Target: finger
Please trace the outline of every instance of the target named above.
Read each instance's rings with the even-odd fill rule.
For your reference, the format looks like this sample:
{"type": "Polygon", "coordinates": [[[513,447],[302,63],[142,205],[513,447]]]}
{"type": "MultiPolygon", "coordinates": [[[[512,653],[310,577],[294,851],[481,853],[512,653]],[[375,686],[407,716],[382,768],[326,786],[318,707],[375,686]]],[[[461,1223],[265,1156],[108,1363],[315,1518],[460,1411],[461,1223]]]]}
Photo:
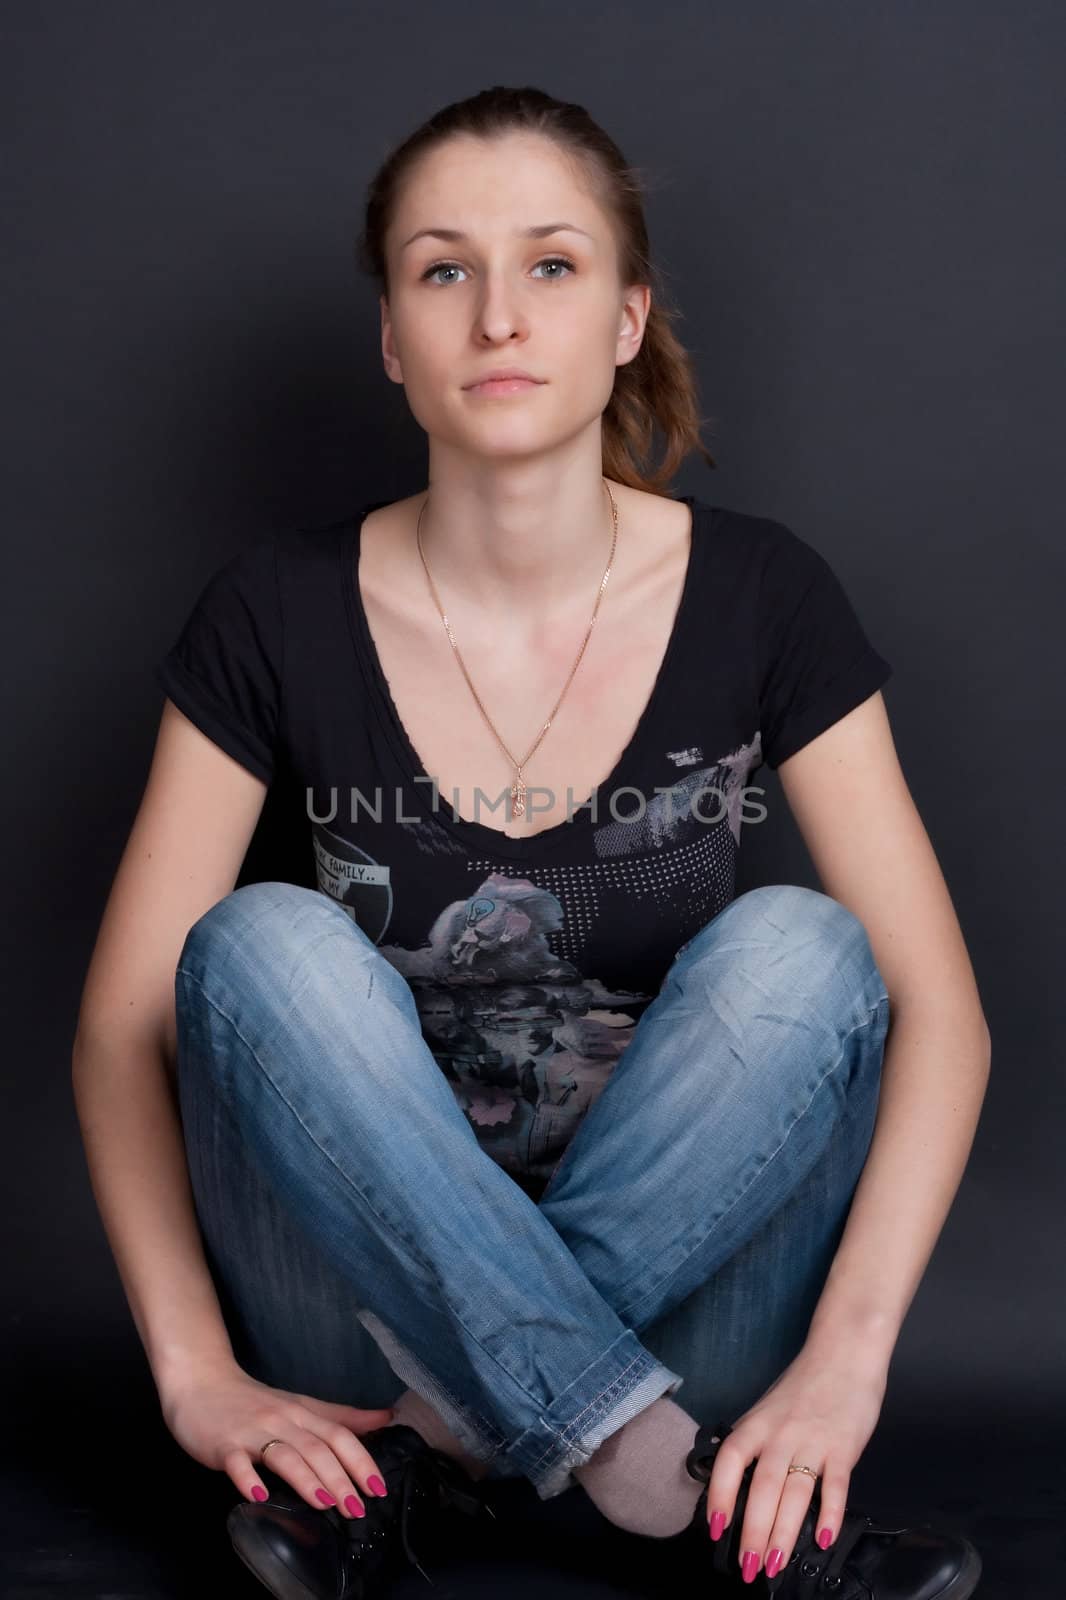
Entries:
{"type": "Polygon", "coordinates": [[[319,1472],[323,1485],[348,1514],[360,1515],[360,1510],[350,1503],[354,1490],[358,1488],[357,1507],[368,1496],[383,1495],[386,1491],[384,1477],[370,1452],[346,1426],[312,1415],[306,1419],[305,1431],[294,1440],[309,1464],[319,1472]]]}
{"type": "MultiPolygon", "coordinates": [[[[364,1489],[357,1492],[357,1485],[352,1481],[356,1474],[350,1475],[341,1464],[334,1449],[315,1433],[297,1434],[294,1442],[308,1468],[317,1478],[312,1491],[318,1506],[334,1506],[347,1518],[365,1516],[365,1500],[370,1491],[364,1489]]],[[[369,1477],[374,1469],[369,1468],[363,1476],[369,1477]]],[[[323,1427],[329,1428],[333,1425],[324,1423],[323,1427]]]]}
{"type": "Polygon", "coordinates": [[[850,1487],[851,1467],[828,1458],[818,1484],[819,1494],[816,1541],[821,1549],[828,1549],[834,1541],[841,1526],[846,1509],[848,1491],[850,1487]]]}
{"type": "Polygon", "coordinates": [[[743,1435],[733,1430],[718,1447],[707,1488],[706,1510],[711,1538],[717,1540],[732,1522],[738,1490],[745,1471],[752,1457],[752,1452],[743,1435]]]}
{"type": "Polygon", "coordinates": [[[245,1498],[258,1502],[269,1498],[269,1491],[263,1483],[250,1455],[246,1450],[236,1447],[226,1453],[223,1459],[223,1467],[230,1479],[245,1498]]]}
{"type": "MultiPolygon", "coordinates": [[[[322,1459],[310,1462],[307,1456],[316,1454],[315,1445],[325,1448],[312,1434],[293,1429],[293,1442],[279,1440],[270,1446],[269,1469],[294,1488],[313,1509],[319,1510],[336,1505],[346,1517],[358,1514],[351,1508],[362,1504],[355,1495],[347,1508],[343,1504],[344,1496],[353,1492],[349,1486],[339,1498],[322,1480],[322,1459]]],[[[336,1480],[336,1464],[334,1460],[332,1477],[336,1480]]]]}
{"type": "Polygon", "coordinates": [[[815,1480],[807,1473],[788,1473],[786,1464],[786,1475],[775,1520],[765,1548],[764,1563],[767,1577],[773,1577],[786,1566],[793,1552],[800,1529],[816,1487],[815,1480]]]}
{"type": "MultiPolygon", "coordinates": [[[[328,1403],[324,1406],[313,1401],[310,1407],[296,1405],[290,1408],[288,1416],[298,1427],[327,1442],[339,1456],[342,1449],[348,1453],[342,1459],[351,1461],[361,1473],[363,1484],[370,1475],[381,1475],[371,1453],[361,1441],[358,1434],[346,1422],[334,1420],[327,1414],[333,1409],[328,1403]]],[[[364,1427],[360,1431],[368,1434],[371,1429],[364,1427]]]]}
{"type": "MultiPolygon", "coordinates": [[[[779,1513],[784,1494],[789,1457],[778,1448],[770,1448],[759,1456],[747,1495],[738,1553],[741,1574],[745,1582],[751,1582],[763,1566],[773,1527],[779,1513]]],[[[803,1475],[791,1474],[791,1479],[803,1475]]]]}
{"type": "Polygon", "coordinates": [[[332,1451],[343,1472],[347,1473],[362,1494],[381,1497],[387,1492],[383,1473],[375,1461],[373,1455],[353,1432],[343,1424],[324,1422],[315,1424],[315,1429],[332,1451]]]}

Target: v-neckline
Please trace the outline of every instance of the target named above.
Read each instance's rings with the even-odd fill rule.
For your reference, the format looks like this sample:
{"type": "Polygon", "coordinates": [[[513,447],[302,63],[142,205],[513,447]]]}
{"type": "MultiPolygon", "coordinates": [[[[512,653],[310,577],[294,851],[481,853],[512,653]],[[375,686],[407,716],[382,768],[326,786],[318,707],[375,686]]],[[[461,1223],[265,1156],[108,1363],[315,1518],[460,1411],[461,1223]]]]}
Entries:
{"type": "MultiPolygon", "coordinates": [[[[362,527],[369,514],[394,502],[387,500],[366,502],[345,526],[340,542],[341,584],[356,654],[368,676],[372,703],[406,780],[412,784],[420,808],[471,849],[516,860],[528,860],[566,848],[592,825],[592,796],[574,809],[571,816],[527,836],[515,838],[485,824],[458,816],[441,786],[434,808],[432,781],[400,717],[371,632],[358,577],[362,527]]],[[[670,670],[679,651],[678,641],[686,630],[696,584],[696,568],[705,538],[705,518],[714,512],[691,494],[669,497],[690,507],[691,536],[684,580],[668,640],[656,677],[632,735],[609,774],[592,791],[602,797],[622,787],[629,768],[639,766],[639,759],[665,693],[670,670]]]]}

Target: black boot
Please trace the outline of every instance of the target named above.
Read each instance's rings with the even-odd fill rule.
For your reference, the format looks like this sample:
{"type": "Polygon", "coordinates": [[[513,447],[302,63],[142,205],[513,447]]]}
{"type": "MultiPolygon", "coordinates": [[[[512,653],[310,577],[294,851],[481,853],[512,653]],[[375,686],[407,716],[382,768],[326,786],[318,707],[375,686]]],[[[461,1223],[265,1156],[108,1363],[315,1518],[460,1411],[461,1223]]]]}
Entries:
{"type": "MultiPolygon", "coordinates": [[[[899,1600],[967,1600],[977,1586],[983,1565],[976,1547],[963,1536],[936,1532],[927,1523],[911,1527],[890,1527],[852,1506],[846,1509],[834,1542],[823,1551],[814,1539],[819,1526],[820,1494],[817,1483],[789,1560],[772,1579],[760,1568],[752,1584],[743,1584],[743,1593],[780,1596],[782,1600],[899,1600]]],[[[732,1430],[730,1423],[718,1422],[711,1427],[701,1426],[685,1464],[690,1476],[704,1484],[689,1528],[657,1545],[680,1543],[697,1571],[701,1557],[711,1572],[731,1576],[741,1585],[740,1542],[747,1497],[757,1462],[750,1462],[739,1485],[733,1517],[718,1541],[710,1540],[707,1522],[707,1488],[718,1448],[732,1430]]]]}
{"type": "Polygon", "coordinates": [[[240,1501],[229,1513],[226,1524],[234,1549],[242,1561],[278,1600],[370,1600],[385,1593],[397,1571],[409,1562],[430,1584],[434,1582],[415,1554],[415,1547],[442,1530],[442,1520],[454,1509],[475,1520],[494,1516],[474,1481],[457,1460],[430,1446],[415,1429],[396,1422],[360,1436],[367,1443],[389,1492],[384,1498],[365,1495],[366,1517],[347,1519],[334,1507],[314,1510],[289,1483],[266,1469],[261,1474],[271,1494],[262,1502],[240,1501]]]}

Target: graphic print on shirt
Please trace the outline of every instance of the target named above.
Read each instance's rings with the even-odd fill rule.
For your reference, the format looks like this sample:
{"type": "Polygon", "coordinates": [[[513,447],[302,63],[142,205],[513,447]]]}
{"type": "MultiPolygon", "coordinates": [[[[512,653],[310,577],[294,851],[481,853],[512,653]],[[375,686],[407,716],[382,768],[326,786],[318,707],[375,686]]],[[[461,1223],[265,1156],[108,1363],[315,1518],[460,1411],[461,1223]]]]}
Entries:
{"type": "MultiPolygon", "coordinates": [[[[650,994],[610,990],[595,978],[583,978],[571,962],[553,953],[546,935],[563,922],[564,911],[555,895],[527,880],[489,873],[467,899],[447,905],[429,928],[425,945],[416,950],[375,940],[381,953],[408,982],[416,1002],[424,1038],[484,1149],[515,1175],[541,1172],[558,1158],[588,1107],[596,1100],[636,1026],[625,1005],[647,1004],[650,994]]],[[[387,925],[391,899],[387,869],[317,822],[312,825],[318,889],[337,901],[364,930],[387,925]]]]}
{"type": "Polygon", "coordinates": [[[380,941],[391,919],[393,898],[388,867],[375,862],[353,842],[326,828],[321,822],[313,821],[311,830],[316,879],[320,890],[339,903],[376,944],[380,941]]]}
{"type": "Polygon", "coordinates": [[[666,752],[668,758],[678,767],[685,767],[694,765],[703,759],[703,753],[699,746],[693,746],[688,749],[680,751],[670,751],[666,752]]]}
{"type": "Polygon", "coordinates": [[[546,1182],[588,1109],[600,1096],[655,992],[607,983],[597,974],[587,948],[602,924],[633,913],[650,928],[667,931],[668,951],[679,947],[731,897],[743,783],[759,756],[759,734],[753,740],[652,797],[641,820],[609,821],[593,830],[594,861],[574,864],[507,862],[466,855],[460,865],[473,882],[470,893],[443,906],[417,947],[383,941],[393,903],[389,869],[319,822],[313,825],[318,888],[342,903],[412,989],[426,1042],[483,1148],[513,1176],[546,1182]]]}
{"type": "Polygon", "coordinates": [[[652,996],[639,992],[609,989],[594,975],[583,976],[570,961],[553,953],[548,935],[563,922],[564,910],[555,894],[524,877],[489,872],[468,899],[447,905],[435,921],[421,951],[382,945],[382,953],[402,973],[415,993],[425,1038],[484,1148],[514,1173],[537,1169],[545,1158],[558,1156],[601,1091],[636,1027],[631,1007],[643,1007],[652,996]]]}
{"type": "MultiPolygon", "coordinates": [[[[761,735],[758,729],[751,741],[657,793],[648,800],[642,816],[634,806],[631,812],[619,807],[623,820],[600,825],[594,834],[597,856],[622,855],[659,850],[665,845],[678,846],[725,821],[736,845],[740,845],[741,814],[747,778],[761,761],[761,735]]],[[[668,759],[678,760],[678,753],[667,752],[668,759]]]]}

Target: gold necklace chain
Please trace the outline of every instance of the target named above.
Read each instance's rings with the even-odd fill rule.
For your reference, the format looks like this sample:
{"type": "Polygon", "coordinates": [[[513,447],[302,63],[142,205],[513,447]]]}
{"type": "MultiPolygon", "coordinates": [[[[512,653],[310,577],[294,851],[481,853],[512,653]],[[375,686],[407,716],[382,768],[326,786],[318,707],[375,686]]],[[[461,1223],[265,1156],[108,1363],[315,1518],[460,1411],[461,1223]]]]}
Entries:
{"type": "Polygon", "coordinates": [[[442,606],[425,558],[421,541],[421,524],[428,497],[423,502],[416,527],[416,541],[431,591],[461,670],[484,719],[515,770],[510,792],[513,816],[521,816],[525,814],[527,789],[523,777],[524,768],[541,743],[556,715],[585,652],[613,564],[618,534],[618,509],[607,480],[603,480],[612,508],[613,535],[610,556],[597,593],[594,609],[581,647],[557,702],[535,741],[521,762],[517,761],[504,743],[489,716],[470,678],[458,647],[450,624],[442,606]]]}

